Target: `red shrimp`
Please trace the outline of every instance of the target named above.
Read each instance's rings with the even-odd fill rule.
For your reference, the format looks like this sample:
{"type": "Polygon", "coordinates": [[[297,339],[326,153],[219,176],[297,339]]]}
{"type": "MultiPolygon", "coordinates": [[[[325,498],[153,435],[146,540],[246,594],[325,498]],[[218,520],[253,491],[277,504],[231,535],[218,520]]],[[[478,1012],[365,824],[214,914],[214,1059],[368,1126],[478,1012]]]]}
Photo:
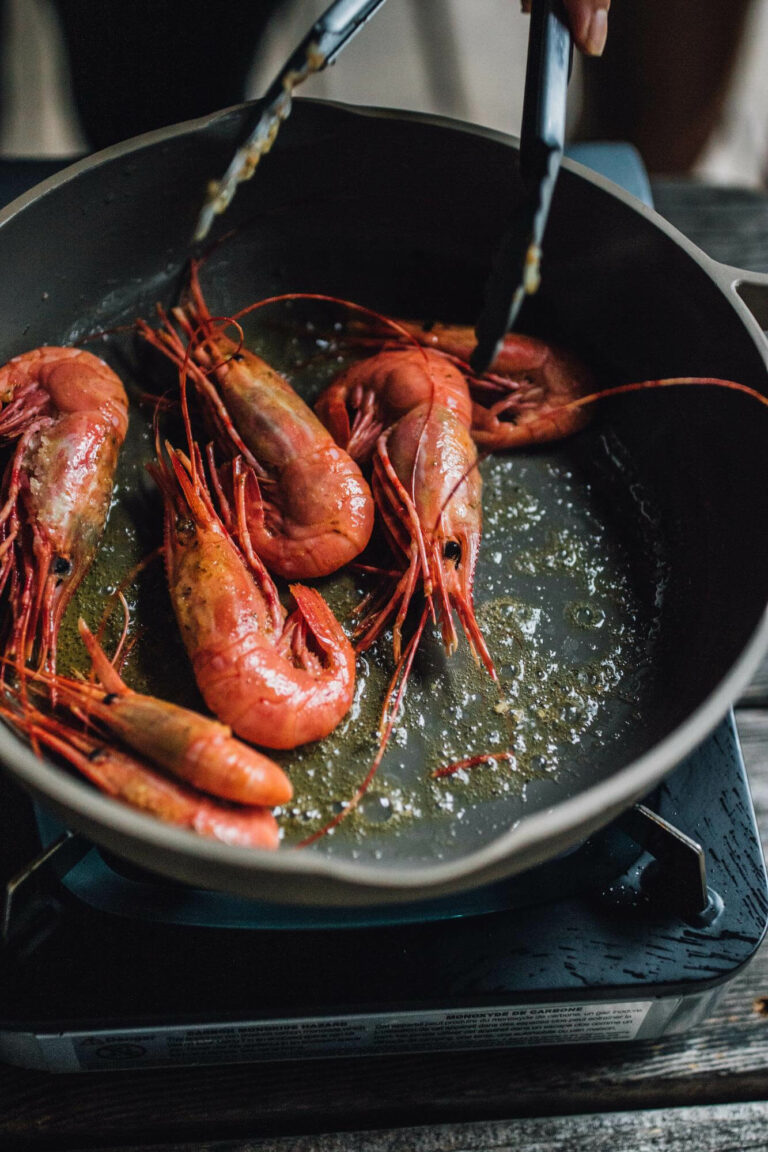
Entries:
{"type": "Polygon", "coordinates": [[[62,704],[108,731],[155,765],[203,792],[242,804],[272,807],[286,803],[292,796],[292,787],[283,770],[272,760],[234,737],[229,727],[194,711],[151,696],[134,692],[123,682],[82,619],[78,627],[100,684],[40,673],[37,682],[62,704]]]}
{"type": "MultiPolygon", "coordinates": [[[[487,373],[480,377],[473,375],[468,361],[477,340],[470,326],[436,324],[424,325],[412,321],[396,320],[396,326],[418,343],[442,353],[460,368],[467,379],[472,397],[472,437],[482,451],[491,452],[562,439],[580,430],[588,421],[589,415],[583,406],[574,406],[571,402],[594,391],[594,375],[576,355],[546,341],[512,332],[508,333],[487,373]]],[[[386,339],[391,340],[392,332],[386,332],[386,339]]]]}
{"type": "Polygon", "coordinates": [[[118,454],[126,434],[128,418],[127,398],[121,381],[103,361],[88,352],[69,347],[42,347],[15,357],[0,369],[0,439],[18,442],[3,479],[0,514],[0,591],[7,589],[10,612],[5,658],[22,664],[29,660],[37,642],[39,663],[55,669],[57,634],[65,609],[92,561],[108,515],[118,454]]]}
{"type": "MultiPolygon", "coordinates": [[[[226,322],[211,317],[200,288],[197,263],[193,262],[187,301],[173,313],[189,342],[188,347],[163,313],[163,327],[157,332],[141,320],[138,327],[146,339],[167,354],[192,381],[221,448],[230,459],[240,455],[253,473],[246,500],[247,521],[252,546],[271,573],[290,579],[308,579],[327,575],[353,560],[367,544],[373,528],[373,500],[358,465],[337,445],[310,408],[284,378],[259,357],[225,334],[226,322]]],[[[222,469],[225,482],[231,486],[231,469],[222,469]]]]}
{"type": "Polygon", "coordinates": [[[472,398],[472,436],[478,446],[487,453],[567,438],[586,425],[592,405],[601,400],[633,392],[672,387],[713,387],[740,392],[766,406],[768,399],[756,390],[733,380],[706,376],[671,377],[625,383],[596,390],[594,375],[577,355],[550,342],[512,332],[507,334],[488,372],[480,378],[473,374],[468,361],[477,341],[471,326],[424,323],[369,314],[370,320],[349,323],[352,344],[381,347],[412,340],[441,354],[464,373],[472,398]]]}
{"type": "Polygon", "coordinates": [[[0,713],[21,733],[38,745],[43,745],[64,759],[102,791],[129,806],[152,815],[167,823],[190,829],[199,835],[233,845],[275,850],[279,844],[279,826],[272,812],[266,807],[237,806],[216,800],[153,769],[145,761],[112,743],[108,738],[96,734],[93,728],[76,728],[72,720],[42,713],[27,702],[14,708],[0,706],[0,713]]]}
{"type": "Polygon", "coordinates": [[[152,471],[163,492],[165,503],[165,561],[172,603],[199,688],[209,708],[243,738],[273,748],[291,748],[329,735],[352,705],[355,679],[355,660],[353,648],[328,606],[315,589],[291,584],[295,609],[288,615],[263,564],[250,546],[244,511],[246,489],[253,475],[236,460],[233,468],[235,508],[224,502],[222,508],[227,524],[217,514],[204,479],[202,462],[195,445],[192,462],[176,449],[168,448],[169,464],[159,458],[152,471]],[[233,534],[239,537],[243,551],[234,543],[233,534]]]}
{"type": "Polygon", "coordinates": [[[477,452],[470,433],[471,403],[464,375],[447,358],[429,349],[411,348],[386,350],[351,366],[321,396],[316,411],[342,445],[357,459],[365,460],[373,451],[373,491],[377,509],[394,552],[405,565],[394,586],[367,604],[358,636],[358,649],[366,648],[394,618],[394,654],[397,661],[401,654],[401,630],[412,598],[419,585],[433,614],[439,614],[445,648],[451,653],[458,643],[452,615],[455,609],[472,650],[480,655],[492,677],[496,677],[493,663],[475,618],[473,603],[473,582],[481,534],[481,478],[477,468],[477,452]]]}

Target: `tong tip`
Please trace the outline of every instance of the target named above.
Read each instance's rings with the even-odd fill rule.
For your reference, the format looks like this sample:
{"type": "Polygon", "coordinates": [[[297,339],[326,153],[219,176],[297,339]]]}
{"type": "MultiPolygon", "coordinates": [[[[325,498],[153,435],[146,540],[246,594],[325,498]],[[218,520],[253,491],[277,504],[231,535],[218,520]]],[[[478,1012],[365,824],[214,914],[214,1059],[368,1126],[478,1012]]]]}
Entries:
{"type": "Polygon", "coordinates": [[[500,345],[501,341],[489,341],[481,339],[476,332],[477,343],[469,358],[469,363],[472,370],[477,376],[482,376],[487,372],[496,356],[500,345]]]}

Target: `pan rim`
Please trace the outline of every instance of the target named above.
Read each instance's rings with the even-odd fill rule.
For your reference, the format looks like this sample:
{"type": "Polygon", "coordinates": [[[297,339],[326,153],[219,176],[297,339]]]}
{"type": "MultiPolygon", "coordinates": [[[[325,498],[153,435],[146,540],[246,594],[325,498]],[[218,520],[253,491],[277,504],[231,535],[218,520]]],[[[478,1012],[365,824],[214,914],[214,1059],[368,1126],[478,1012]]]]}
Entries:
{"type": "MultiPolygon", "coordinates": [[[[123,805],[36,755],[6,728],[0,729],[0,757],[20,782],[39,795],[130,841],[138,841],[163,853],[183,856],[192,866],[212,867],[226,888],[228,876],[242,878],[261,875],[325,880],[320,901],[286,891],[285,903],[389,903],[475,887],[502,874],[510,875],[557,853],[543,849],[557,842],[557,852],[580,840],[649,791],[702,742],[727,713],[738,693],[745,688],[768,647],[768,604],[748,642],[713,692],[671,733],[636,760],[571,797],[526,816],[485,845],[454,860],[431,864],[385,865],[324,856],[317,852],[290,853],[284,850],[272,853],[213,842],[123,805]],[[509,856],[514,857],[514,867],[502,867],[509,856]]],[[[52,190],[85,172],[170,139],[204,130],[250,107],[246,104],[147,133],[76,161],[14,200],[0,212],[0,241],[3,227],[19,213],[52,190]]],[[[656,212],[607,179],[575,161],[565,159],[562,168],[617,199],[661,231],[709,275],[750,336],[768,372],[768,344],[751,312],[712,270],[721,267],[656,212]]],[[[443,117],[384,109],[353,107],[331,101],[300,101],[330,107],[349,115],[422,123],[489,139],[511,148],[517,145],[516,137],[443,117]]]]}

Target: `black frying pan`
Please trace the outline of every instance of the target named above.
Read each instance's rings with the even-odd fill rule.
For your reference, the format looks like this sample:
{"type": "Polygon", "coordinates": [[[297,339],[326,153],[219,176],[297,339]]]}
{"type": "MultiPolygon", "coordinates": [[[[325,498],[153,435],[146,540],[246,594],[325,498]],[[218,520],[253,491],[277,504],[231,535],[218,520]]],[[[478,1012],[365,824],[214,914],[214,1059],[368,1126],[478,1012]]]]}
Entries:
{"type": "MultiPolygon", "coordinates": [[[[589,428],[571,441],[487,463],[488,521],[476,597],[512,701],[514,723],[496,710],[462,649],[451,667],[429,641],[415,671],[411,707],[390,765],[376,782],[368,809],[308,850],[263,854],[207,842],[120,806],[55,764],[42,762],[7,731],[0,731],[0,755],[17,780],[73,826],[132,861],[193,883],[276,900],[321,904],[386,902],[465,889],[523,869],[573,845],[644,794],[709,733],[748,681],[766,644],[768,497],[764,466],[768,419],[762,406],[734,394],[692,389],[639,394],[605,403],[589,428]],[[503,746],[517,748],[520,766],[487,766],[438,785],[428,775],[441,759],[503,746]]],[[[230,312],[266,294],[296,290],[332,293],[395,314],[471,323],[516,180],[515,143],[497,134],[433,120],[300,102],[256,179],[243,187],[220,228],[236,231],[211,252],[202,276],[214,312],[230,312]]],[[[16,201],[0,217],[0,355],[3,359],[38,344],[71,342],[150,313],[157,299],[172,303],[180,286],[192,229],[206,181],[226,165],[246,114],[242,108],[143,137],[79,163],[16,201]]],[[[739,293],[757,310],[768,308],[768,279],[716,265],[650,211],[599,177],[566,162],[552,204],[542,291],[523,314],[521,325],[573,347],[593,363],[603,383],[692,374],[729,377],[766,392],[766,341],[739,293]]],[[[131,336],[112,335],[96,347],[126,375],[142,379],[148,363],[131,336]]],[[[322,802],[332,805],[365,770],[370,750],[363,740],[334,758],[344,766],[322,802]]],[[[300,800],[284,817],[289,841],[313,825],[300,800]]],[[[158,648],[170,679],[186,676],[172,639],[158,648]]],[[[302,316],[274,317],[273,344],[294,326],[302,316]]],[[[150,495],[133,506],[138,519],[149,516],[150,495]]]]}

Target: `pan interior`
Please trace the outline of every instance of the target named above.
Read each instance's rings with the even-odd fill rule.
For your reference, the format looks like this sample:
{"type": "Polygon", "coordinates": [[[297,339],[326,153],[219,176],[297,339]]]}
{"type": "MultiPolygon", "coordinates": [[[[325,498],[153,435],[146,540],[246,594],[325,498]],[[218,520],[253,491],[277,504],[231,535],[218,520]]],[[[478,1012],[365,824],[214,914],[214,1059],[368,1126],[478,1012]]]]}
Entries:
{"type": "MultiPolygon", "coordinates": [[[[416,657],[400,715],[378,774],[355,811],[308,850],[353,859],[413,863],[455,859],[496,837],[528,812],[544,807],[602,777],[643,750],[646,738],[643,718],[658,687],[653,671],[665,567],[661,537],[640,483],[618,438],[599,422],[569,442],[491,456],[482,462],[484,519],[481,553],[476,576],[476,613],[500,675],[498,686],[474,659],[463,636],[457,652],[447,658],[435,627],[429,627],[416,657]],[[434,773],[475,756],[484,760],[442,777],[434,773]]],[[[358,683],[352,712],[328,739],[287,753],[271,753],[289,770],[296,797],[279,815],[285,846],[296,844],[326,825],[353,797],[378,749],[378,719],[394,668],[390,631],[358,660],[358,683]]],[[[75,621],[81,615],[96,626],[109,593],[138,562],[162,542],[162,508],[144,465],[154,456],[151,411],[135,402],[110,521],[97,561],[79,591],[62,627],[59,658],[62,671],[86,670],[75,621]]],[[[346,362],[365,354],[345,337],[344,309],[302,302],[252,312],[245,322],[247,344],[280,369],[310,403],[346,362]]],[[[175,624],[160,559],[127,587],[133,644],[123,671],[133,688],[203,709],[175,624]]],[[[202,281],[213,315],[229,315],[252,302],[252,254],[241,249],[235,259],[224,245],[203,268],[202,281]]],[[[120,371],[133,395],[173,388],[175,373],[131,335],[113,334],[99,348],[120,371]]],[[[377,580],[349,568],[317,584],[351,633],[354,608],[377,580]]],[[[184,443],[179,420],[167,417],[162,430],[178,446],[184,443]]],[[[114,644],[123,621],[119,608],[111,617],[107,638],[114,644]]],[[[367,559],[388,565],[387,553],[380,549],[367,559]]]]}

